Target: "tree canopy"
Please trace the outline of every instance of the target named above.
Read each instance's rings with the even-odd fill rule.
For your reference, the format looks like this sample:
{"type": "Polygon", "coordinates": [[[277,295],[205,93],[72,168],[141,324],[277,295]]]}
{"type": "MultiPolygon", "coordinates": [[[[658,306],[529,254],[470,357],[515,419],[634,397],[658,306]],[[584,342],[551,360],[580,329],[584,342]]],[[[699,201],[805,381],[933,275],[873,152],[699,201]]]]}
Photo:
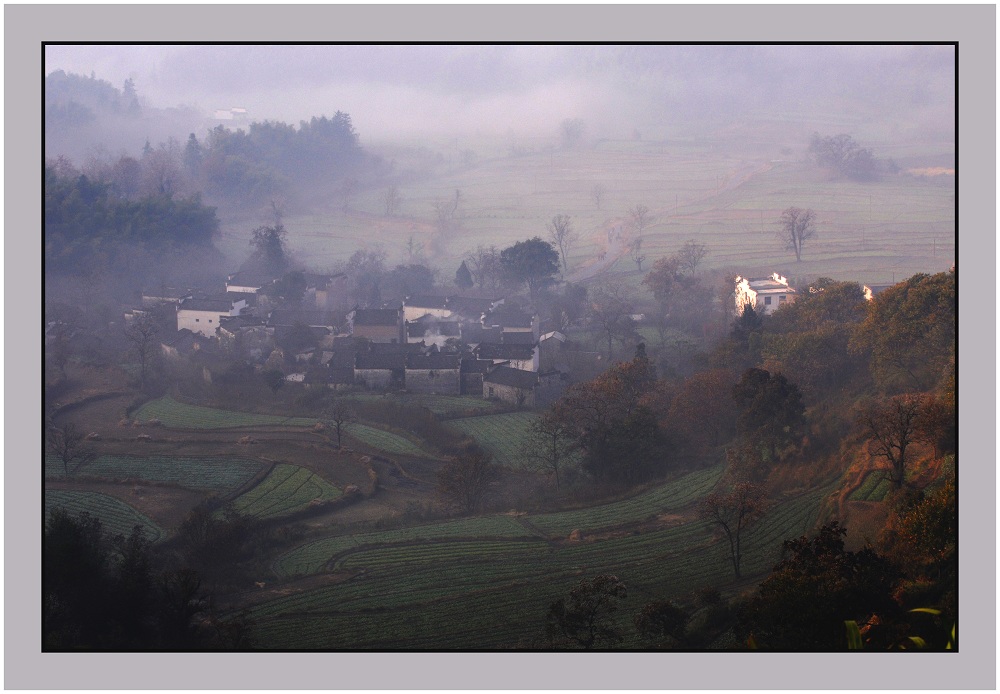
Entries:
{"type": "Polygon", "coordinates": [[[538,237],[534,237],[525,241],[521,241],[501,251],[499,260],[503,275],[510,284],[516,287],[526,284],[532,297],[536,295],[537,291],[551,282],[559,270],[559,254],[552,245],[538,237]]]}

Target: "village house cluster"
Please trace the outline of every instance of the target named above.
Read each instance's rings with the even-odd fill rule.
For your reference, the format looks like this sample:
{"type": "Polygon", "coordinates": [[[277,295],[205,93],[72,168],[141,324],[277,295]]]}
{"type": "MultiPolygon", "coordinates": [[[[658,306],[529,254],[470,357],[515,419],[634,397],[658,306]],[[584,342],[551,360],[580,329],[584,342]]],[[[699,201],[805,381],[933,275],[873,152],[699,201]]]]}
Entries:
{"type": "Polygon", "coordinates": [[[542,333],[538,313],[508,305],[503,297],[485,298],[455,295],[408,296],[404,300],[375,307],[334,308],[346,306],[347,280],[344,274],[326,275],[303,273],[306,285],[301,301],[276,303],[265,289],[278,281],[274,278],[237,273],[227,277],[224,290],[214,294],[163,288],[143,292],[143,306],[125,313],[126,322],[159,306],[172,305],[176,315],[176,333],[161,336],[161,349],[165,356],[180,359],[195,353],[235,356],[253,363],[258,370],[280,370],[286,381],[336,389],[359,388],[453,395],[472,395],[525,407],[543,406],[557,399],[567,383],[567,373],[556,368],[553,356],[566,340],[560,332],[542,333]],[[303,348],[289,351],[287,337],[294,332],[303,337],[303,348]]]}

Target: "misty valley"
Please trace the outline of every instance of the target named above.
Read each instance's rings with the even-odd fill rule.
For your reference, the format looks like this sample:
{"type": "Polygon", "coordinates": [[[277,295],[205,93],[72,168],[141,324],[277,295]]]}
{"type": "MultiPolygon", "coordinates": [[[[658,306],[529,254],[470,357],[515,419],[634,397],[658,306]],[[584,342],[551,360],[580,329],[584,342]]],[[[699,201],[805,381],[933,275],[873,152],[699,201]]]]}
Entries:
{"type": "Polygon", "coordinates": [[[48,46],[46,50],[44,121],[44,395],[42,648],[46,651],[841,651],[958,650],[954,46],[297,46],[163,46],[48,46]],[[118,80],[115,57],[134,66],[118,80]]]}

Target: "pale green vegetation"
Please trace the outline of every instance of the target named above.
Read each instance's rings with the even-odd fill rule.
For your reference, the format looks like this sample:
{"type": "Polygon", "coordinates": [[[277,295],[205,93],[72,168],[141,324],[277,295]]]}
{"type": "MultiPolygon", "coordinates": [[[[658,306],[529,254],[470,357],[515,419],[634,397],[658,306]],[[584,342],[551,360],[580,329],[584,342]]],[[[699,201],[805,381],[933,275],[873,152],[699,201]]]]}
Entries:
{"type": "Polygon", "coordinates": [[[367,445],[388,453],[425,457],[434,456],[412,440],[404,436],[371,426],[359,423],[347,423],[344,429],[350,436],[367,445]]]}
{"type": "Polygon", "coordinates": [[[342,492],[325,480],[307,469],[295,465],[279,464],[256,486],[233,501],[231,505],[238,512],[260,518],[273,518],[302,510],[315,504],[334,500],[342,496],[342,492]]]}
{"type": "Polygon", "coordinates": [[[509,468],[523,468],[525,464],[523,451],[531,424],[537,420],[539,415],[532,412],[513,412],[509,413],[463,418],[450,421],[449,426],[469,435],[481,446],[493,455],[494,462],[509,468]]]}
{"type": "MultiPolygon", "coordinates": [[[[403,200],[398,214],[387,218],[380,209],[378,189],[359,194],[347,214],[338,208],[286,218],[290,245],[320,270],[347,259],[367,238],[389,250],[388,264],[410,261],[403,250],[411,237],[422,246],[427,263],[442,270],[445,284],[465,254],[481,244],[502,248],[535,235],[546,236],[546,223],[556,214],[569,214],[580,237],[569,252],[570,270],[594,260],[607,243],[607,230],[622,224],[624,245],[630,243],[627,210],[631,205],[646,204],[654,218],[643,239],[647,268],[658,258],[672,254],[690,238],[710,248],[704,268],[741,268],[747,273],[769,272],[777,266],[789,275],[822,276],[865,282],[884,282],[922,272],[945,269],[955,260],[954,177],[905,174],[908,163],[950,154],[948,143],[880,149],[879,154],[900,158],[904,172],[870,184],[834,179],[804,159],[805,144],[782,130],[786,115],[773,122],[774,134],[752,143],[731,139],[602,140],[585,149],[555,150],[552,142],[540,141],[523,146],[521,155],[506,150],[472,165],[447,167],[400,187],[403,200]],[[792,205],[816,210],[819,236],[806,248],[800,264],[775,239],[780,211],[792,205]],[[441,235],[435,225],[433,202],[453,195],[456,189],[463,193],[457,218],[462,229],[441,235]],[[595,183],[607,190],[599,209],[590,195],[595,183]]],[[[627,253],[609,268],[613,274],[640,274],[627,253]]],[[[859,125],[837,122],[828,127],[841,130],[859,125]]],[[[247,232],[233,230],[234,240],[247,232]]]]}
{"type": "Polygon", "coordinates": [[[287,417],[249,413],[185,404],[167,396],[145,403],[132,417],[143,423],[153,419],[160,420],[162,425],[170,428],[205,429],[264,426],[272,425],[310,427],[316,424],[318,420],[314,418],[287,417]]]}
{"type": "Polygon", "coordinates": [[[281,576],[307,575],[320,571],[332,559],[347,550],[363,547],[447,538],[518,537],[532,535],[531,531],[511,517],[496,515],[450,521],[391,530],[342,535],[325,538],[305,544],[284,555],[275,562],[274,571],[281,576]]]}
{"type": "Polygon", "coordinates": [[[156,523],[121,500],[101,493],[85,491],[45,490],[44,507],[46,518],[55,508],[62,508],[74,515],[85,512],[99,519],[107,530],[114,534],[129,535],[136,525],[142,526],[145,536],[154,543],[166,534],[156,523]]]}
{"type": "MultiPolygon", "coordinates": [[[[636,612],[648,595],[680,595],[704,586],[725,586],[732,580],[725,543],[703,521],[695,520],[674,527],[577,543],[552,544],[535,537],[501,539],[495,532],[488,535],[466,525],[464,538],[424,534],[422,543],[395,544],[411,538],[401,535],[368,535],[363,543],[346,539],[313,542],[281,560],[286,571],[321,571],[332,558],[338,568],[364,572],[364,579],[312,589],[264,602],[252,610],[263,643],[279,643],[290,648],[496,648],[504,645],[545,646],[535,641],[542,633],[530,630],[551,601],[585,576],[613,571],[629,586],[629,599],[621,611],[625,619],[636,612]]],[[[747,573],[766,571],[777,561],[782,539],[806,533],[816,521],[821,499],[832,490],[824,488],[779,503],[748,537],[745,564],[747,573]]],[[[474,523],[478,518],[455,523],[474,523]]]]}
{"type": "Polygon", "coordinates": [[[343,399],[365,403],[388,403],[427,408],[436,415],[447,417],[473,412],[487,411],[493,408],[494,404],[480,397],[468,396],[456,396],[432,394],[404,394],[390,393],[380,394],[359,392],[346,395],[343,399]]]}
{"type": "Polygon", "coordinates": [[[631,498],[616,502],[582,509],[530,516],[530,523],[549,535],[564,536],[576,529],[584,531],[596,530],[648,520],[662,514],[678,510],[707,494],[718,482],[724,470],[722,465],[688,474],[661,486],[631,498]]]}
{"type": "MultiPolygon", "coordinates": [[[[99,457],[79,470],[75,476],[119,481],[142,482],[157,484],[170,484],[193,489],[214,491],[223,494],[233,492],[249,482],[264,469],[265,464],[257,460],[219,456],[205,457],[165,456],[129,456],[107,455],[99,457]]],[[[47,478],[65,478],[62,465],[55,457],[48,456],[45,461],[45,474],[47,478]]]]}
{"type": "Polygon", "coordinates": [[[891,488],[891,482],[882,471],[868,473],[864,482],[848,496],[850,501],[882,501],[891,488]]]}

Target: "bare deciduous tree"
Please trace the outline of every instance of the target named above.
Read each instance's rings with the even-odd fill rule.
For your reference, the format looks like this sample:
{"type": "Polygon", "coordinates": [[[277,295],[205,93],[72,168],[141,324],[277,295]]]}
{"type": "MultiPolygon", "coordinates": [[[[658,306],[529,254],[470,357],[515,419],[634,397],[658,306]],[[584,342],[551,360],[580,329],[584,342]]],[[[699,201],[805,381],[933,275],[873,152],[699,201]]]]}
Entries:
{"type": "Polygon", "coordinates": [[[158,348],[157,337],[159,330],[155,321],[150,314],[141,314],[129,321],[124,328],[124,334],[131,347],[132,352],[140,362],[140,388],[145,388],[148,370],[158,348]]]}
{"type": "Polygon", "coordinates": [[[922,435],[919,428],[924,399],[920,394],[904,394],[880,401],[871,402],[861,406],[857,420],[869,442],[869,451],[873,456],[884,459],[889,465],[886,475],[897,490],[903,486],[908,465],[907,448],[922,435]]]}
{"type": "Polygon", "coordinates": [[[398,212],[402,199],[401,193],[396,185],[388,185],[382,192],[380,196],[380,201],[384,211],[385,216],[393,216],[398,212]]]}
{"type": "Polygon", "coordinates": [[[816,237],[816,230],[814,225],[815,217],[814,211],[810,209],[805,210],[795,207],[785,209],[780,218],[781,231],[777,234],[784,244],[784,249],[794,251],[797,262],[801,261],[802,250],[805,240],[816,237]]]}
{"type": "Polygon", "coordinates": [[[335,398],[323,409],[323,417],[329,427],[334,429],[336,433],[338,449],[342,446],[342,432],[346,425],[355,420],[355,414],[354,409],[349,402],[341,398],[335,398]]]}
{"type": "Polygon", "coordinates": [[[697,243],[693,240],[689,240],[681,247],[676,256],[679,263],[680,267],[694,275],[697,267],[708,252],[706,245],[697,243]]]}
{"type": "Polygon", "coordinates": [[[493,483],[499,479],[499,469],[492,463],[490,454],[483,452],[471,452],[457,457],[444,465],[438,472],[437,483],[437,490],[442,499],[466,513],[471,513],[480,509],[490,497],[493,483]]]}
{"type": "Polygon", "coordinates": [[[486,247],[481,245],[466,255],[467,266],[480,290],[497,290],[501,281],[500,251],[494,246],[486,247]]]}
{"type": "Polygon", "coordinates": [[[550,411],[544,414],[531,425],[528,438],[523,446],[523,455],[536,469],[544,473],[553,475],[557,490],[560,485],[560,473],[571,460],[577,444],[576,430],[569,422],[550,411]]]}
{"type": "Polygon", "coordinates": [[[606,188],[603,184],[597,183],[591,188],[590,193],[591,197],[594,202],[596,207],[600,210],[601,208],[602,201],[606,193],[606,188]]]}
{"type": "Polygon", "coordinates": [[[630,221],[636,232],[636,236],[641,238],[645,229],[653,223],[654,219],[648,207],[642,204],[637,204],[628,209],[628,213],[630,221]]]}
{"type": "Polygon", "coordinates": [[[641,272],[642,263],[646,258],[646,256],[642,249],[642,237],[638,237],[633,242],[631,246],[630,253],[632,259],[637,265],[638,270],[641,272]]]}
{"type": "Polygon", "coordinates": [[[570,248],[575,242],[577,238],[577,234],[572,227],[571,219],[568,215],[560,214],[553,217],[551,222],[547,226],[549,237],[558,248],[562,259],[563,271],[568,273],[567,256],[570,248]]]}
{"type": "Polygon", "coordinates": [[[96,451],[87,443],[85,435],[75,424],[70,422],[61,427],[50,425],[46,433],[46,448],[48,453],[58,459],[63,465],[65,475],[71,475],[96,458],[96,451]]]}
{"type": "Polygon", "coordinates": [[[736,578],[741,578],[742,542],[747,528],[762,517],[766,511],[763,489],[757,484],[747,481],[737,481],[728,493],[716,492],[711,494],[703,500],[700,509],[700,516],[722,529],[729,543],[731,560],[736,578]]]}

